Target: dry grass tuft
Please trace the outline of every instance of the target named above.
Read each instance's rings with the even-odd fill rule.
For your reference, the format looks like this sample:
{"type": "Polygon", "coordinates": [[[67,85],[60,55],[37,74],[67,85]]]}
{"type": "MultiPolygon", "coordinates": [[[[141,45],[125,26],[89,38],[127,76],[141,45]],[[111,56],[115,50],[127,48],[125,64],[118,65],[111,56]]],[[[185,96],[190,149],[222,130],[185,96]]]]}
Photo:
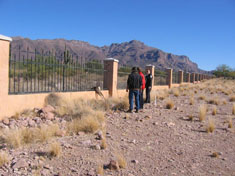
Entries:
{"type": "Polygon", "coordinates": [[[213,97],[215,98],[212,98],[206,101],[210,104],[219,105],[219,99],[217,97],[213,97]]]}
{"type": "Polygon", "coordinates": [[[2,151],[0,153],[0,167],[1,167],[6,164],[10,161],[9,158],[9,156],[6,152],[2,151]]]}
{"type": "Polygon", "coordinates": [[[232,118],[229,118],[228,121],[228,128],[232,128],[233,127],[232,118]]]}
{"type": "Polygon", "coordinates": [[[126,168],[127,167],[127,163],[124,157],[122,156],[124,155],[119,154],[116,156],[117,160],[118,163],[120,168],[126,168]]]}
{"type": "Polygon", "coordinates": [[[97,169],[97,174],[100,175],[104,175],[104,169],[102,165],[99,165],[97,169]]]}
{"type": "Polygon", "coordinates": [[[2,136],[4,140],[4,142],[6,142],[9,146],[13,148],[17,148],[21,146],[22,145],[21,134],[20,130],[18,129],[9,129],[11,130],[6,130],[3,132],[3,136],[2,136]]]}
{"type": "Polygon", "coordinates": [[[208,125],[206,130],[208,133],[212,133],[214,131],[215,127],[214,120],[210,119],[209,118],[208,125]]]}
{"type": "Polygon", "coordinates": [[[52,137],[57,135],[59,131],[60,130],[58,125],[54,124],[55,125],[49,125],[51,126],[45,125],[43,125],[39,128],[35,128],[35,133],[37,143],[38,142],[43,142],[47,141],[52,137]]]}
{"type": "Polygon", "coordinates": [[[84,117],[80,119],[80,118],[74,120],[68,123],[67,124],[67,133],[72,134],[78,134],[78,132],[82,131],[86,133],[92,133],[96,132],[100,127],[101,129],[101,124],[99,122],[97,118],[97,116],[87,115],[89,116],[84,117]]]}
{"type": "Polygon", "coordinates": [[[188,115],[188,117],[189,121],[193,121],[193,115],[188,115]]]}
{"type": "Polygon", "coordinates": [[[211,156],[212,157],[216,158],[220,155],[216,152],[213,152],[211,156]]]}
{"type": "Polygon", "coordinates": [[[174,106],[174,102],[170,99],[169,98],[166,102],[166,109],[172,109],[174,106]]]}
{"type": "Polygon", "coordinates": [[[48,152],[51,157],[57,157],[61,156],[62,150],[60,143],[56,142],[52,142],[50,145],[50,147],[49,152],[48,152]]]}
{"type": "Polygon", "coordinates": [[[192,105],[194,104],[194,97],[191,97],[190,100],[189,104],[192,105]]]}
{"type": "Polygon", "coordinates": [[[231,102],[235,102],[235,95],[234,95],[230,96],[229,102],[230,101],[231,102]]]}
{"type": "Polygon", "coordinates": [[[232,110],[232,114],[235,115],[235,104],[233,104],[232,110]]]}
{"type": "Polygon", "coordinates": [[[100,145],[101,149],[103,149],[103,150],[107,148],[106,138],[103,138],[101,142],[101,147],[100,145]]]}
{"type": "Polygon", "coordinates": [[[58,95],[54,93],[52,93],[48,95],[45,99],[45,105],[50,105],[56,108],[57,107],[62,105],[63,101],[63,99],[58,95]]]}
{"type": "Polygon", "coordinates": [[[180,93],[179,89],[173,89],[172,92],[173,90],[173,94],[176,98],[177,97],[181,94],[180,93]]]}
{"type": "Polygon", "coordinates": [[[217,113],[217,109],[215,105],[212,110],[212,115],[216,115],[217,113]]]}
{"type": "Polygon", "coordinates": [[[199,121],[201,122],[205,120],[207,111],[207,107],[204,103],[204,105],[200,105],[199,110],[199,121]]]}
{"type": "Polygon", "coordinates": [[[201,100],[205,100],[206,96],[205,98],[205,95],[199,95],[198,99],[201,100]]]}

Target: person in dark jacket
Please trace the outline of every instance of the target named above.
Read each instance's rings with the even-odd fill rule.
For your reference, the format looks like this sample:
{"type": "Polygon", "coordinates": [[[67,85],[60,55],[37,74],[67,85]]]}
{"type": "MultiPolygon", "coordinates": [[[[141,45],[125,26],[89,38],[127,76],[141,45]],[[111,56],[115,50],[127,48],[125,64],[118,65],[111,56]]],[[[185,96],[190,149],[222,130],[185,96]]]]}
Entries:
{"type": "Polygon", "coordinates": [[[147,72],[147,75],[145,77],[146,82],[145,86],[146,90],[146,98],[145,103],[150,103],[150,94],[152,86],[152,76],[150,72],[150,70],[145,71],[147,72]]]}
{"type": "Polygon", "coordinates": [[[142,79],[142,85],[140,90],[139,95],[140,109],[143,109],[144,103],[143,94],[145,87],[145,77],[140,68],[138,66],[137,68],[138,72],[142,79]]]}
{"type": "Polygon", "coordinates": [[[128,92],[129,89],[129,102],[130,106],[128,112],[132,112],[133,110],[133,97],[135,96],[136,113],[138,113],[139,107],[140,109],[139,100],[139,92],[141,88],[142,84],[142,79],[138,72],[136,67],[134,67],[132,68],[132,72],[128,77],[127,83],[127,87],[126,91],[128,92]]]}

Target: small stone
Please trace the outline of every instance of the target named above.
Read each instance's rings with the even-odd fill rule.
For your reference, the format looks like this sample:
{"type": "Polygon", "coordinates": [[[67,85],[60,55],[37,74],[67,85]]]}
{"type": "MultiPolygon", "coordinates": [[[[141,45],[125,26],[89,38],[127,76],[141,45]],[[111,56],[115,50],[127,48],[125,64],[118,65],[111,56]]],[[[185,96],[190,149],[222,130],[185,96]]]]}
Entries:
{"type": "Polygon", "coordinates": [[[140,162],[137,160],[133,160],[130,162],[137,164],[140,162]]]}
{"type": "Polygon", "coordinates": [[[54,113],[50,112],[46,112],[48,113],[45,113],[45,117],[44,115],[45,119],[50,120],[54,120],[55,116],[54,113]]]}
{"type": "Polygon", "coordinates": [[[81,131],[79,132],[78,133],[79,136],[84,136],[86,134],[82,131],[81,131]]]}
{"type": "Polygon", "coordinates": [[[143,118],[147,119],[151,119],[151,116],[148,116],[148,115],[143,118]]]}
{"type": "Polygon", "coordinates": [[[2,121],[3,124],[8,125],[10,124],[10,122],[8,118],[4,118],[2,121]]]}
{"type": "Polygon", "coordinates": [[[119,170],[119,165],[117,161],[111,160],[107,167],[111,170],[119,170]]]}
{"type": "Polygon", "coordinates": [[[96,134],[97,135],[97,139],[100,140],[101,140],[105,137],[103,137],[103,133],[100,129],[96,134]]]}
{"type": "Polygon", "coordinates": [[[28,126],[31,127],[35,127],[36,125],[35,121],[31,119],[29,119],[28,122],[28,126]]]}
{"type": "Polygon", "coordinates": [[[153,125],[158,125],[158,122],[154,122],[153,125]]]}
{"type": "Polygon", "coordinates": [[[50,112],[54,112],[55,111],[54,107],[50,106],[52,105],[49,105],[45,106],[43,109],[42,107],[42,112],[46,113],[50,112]]]}
{"type": "Polygon", "coordinates": [[[12,164],[12,168],[15,169],[17,169],[24,168],[28,166],[28,163],[23,159],[19,159],[17,162],[12,164]]]}
{"type": "Polygon", "coordinates": [[[91,144],[91,140],[88,140],[80,142],[84,145],[90,145],[91,144]]]}
{"type": "Polygon", "coordinates": [[[44,176],[49,176],[50,175],[50,171],[48,169],[44,169],[41,171],[41,175],[44,176]]]}

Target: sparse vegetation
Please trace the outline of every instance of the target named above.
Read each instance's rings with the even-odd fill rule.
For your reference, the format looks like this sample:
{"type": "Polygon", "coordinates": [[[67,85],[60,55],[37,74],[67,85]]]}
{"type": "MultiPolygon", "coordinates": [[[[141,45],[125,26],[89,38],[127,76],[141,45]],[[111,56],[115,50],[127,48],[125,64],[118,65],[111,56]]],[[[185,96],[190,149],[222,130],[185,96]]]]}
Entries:
{"type": "Polygon", "coordinates": [[[194,104],[194,97],[191,97],[190,100],[189,104],[192,105],[194,104]]]}
{"type": "Polygon", "coordinates": [[[193,121],[193,115],[188,115],[188,119],[191,121],[193,121]]]}
{"type": "Polygon", "coordinates": [[[217,109],[215,105],[212,110],[212,115],[216,115],[217,113],[217,109]]]}
{"type": "Polygon", "coordinates": [[[228,128],[232,128],[233,127],[232,118],[229,118],[228,121],[228,128]]]}
{"type": "Polygon", "coordinates": [[[1,151],[0,154],[0,167],[1,167],[9,162],[9,156],[5,151],[1,151]]]}
{"type": "Polygon", "coordinates": [[[174,102],[170,99],[169,98],[166,102],[166,109],[172,109],[174,106],[174,102]]]}
{"type": "Polygon", "coordinates": [[[104,172],[103,165],[99,165],[97,169],[97,174],[100,175],[104,175],[104,172]]]}
{"type": "Polygon", "coordinates": [[[106,149],[107,147],[106,138],[103,138],[101,142],[101,149],[106,149]]]}
{"type": "Polygon", "coordinates": [[[230,102],[235,102],[235,95],[230,96],[230,100],[229,98],[230,102]]]}
{"type": "Polygon", "coordinates": [[[116,156],[117,160],[118,163],[120,168],[126,168],[127,167],[127,163],[123,155],[119,154],[116,156]]]}
{"type": "Polygon", "coordinates": [[[213,132],[215,128],[215,124],[213,119],[210,118],[208,122],[207,131],[208,133],[212,133],[213,132]]]}
{"type": "Polygon", "coordinates": [[[62,150],[60,143],[56,142],[52,142],[49,147],[50,147],[48,154],[49,152],[49,156],[53,157],[57,157],[61,156],[62,150]]]}
{"type": "Polygon", "coordinates": [[[204,103],[203,105],[200,105],[199,110],[199,121],[201,122],[205,120],[207,111],[207,107],[204,103]]]}
{"type": "Polygon", "coordinates": [[[235,104],[233,104],[232,110],[232,114],[235,115],[235,104]]]}

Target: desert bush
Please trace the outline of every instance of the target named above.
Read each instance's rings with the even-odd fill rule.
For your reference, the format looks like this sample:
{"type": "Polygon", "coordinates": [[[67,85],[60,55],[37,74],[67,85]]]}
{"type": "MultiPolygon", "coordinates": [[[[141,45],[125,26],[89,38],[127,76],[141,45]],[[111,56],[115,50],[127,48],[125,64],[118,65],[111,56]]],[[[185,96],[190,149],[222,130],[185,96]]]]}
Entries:
{"type": "Polygon", "coordinates": [[[39,128],[35,128],[35,137],[36,135],[35,141],[38,142],[45,142],[49,140],[51,138],[57,135],[60,130],[58,125],[54,124],[52,125],[43,125],[39,128]]]}
{"type": "Polygon", "coordinates": [[[199,110],[199,121],[204,121],[206,117],[207,110],[207,106],[205,105],[200,105],[199,110]]]}
{"type": "Polygon", "coordinates": [[[172,109],[174,106],[174,102],[170,99],[169,98],[166,102],[166,109],[172,109]]]}
{"type": "Polygon", "coordinates": [[[2,135],[4,142],[8,144],[9,146],[13,148],[17,148],[21,146],[22,144],[22,142],[21,133],[19,129],[7,129],[9,130],[5,130],[2,135]]]}
{"type": "Polygon", "coordinates": [[[1,151],[0,154],[0,167],[1,167],[9,162],[10,160],[9,161],[9,156],[5,151],[1,151]]]}
{"type": "Polygon", "coordinates": [[[48,154],[49,152],[49,156],[53,157],[57,157],[61,156],[62,150],[61,146],[59,142],[53,142],[50,144],[50,148],[48,154]]]}
{"type": "Polygon", "coordinates": [[[63,98],[58,95],[54,93],[49,94],[45,99],[45,103],[44,101],[45,105],[50,105],[54,107],[55,108],[62,105],[64,100],[63,99],[63,98]]]}
{"type": "Polygon", "coordinates": [[[188,115],[188,119],[191,121],[193,121],[193,115],[188,115]]]}
{"type": "Polygon", "coordinates": [[[212,110],[212,115],[216,115],[217,113],[217,109],[215,105],[212,110]]]}
{"type": "Polygon", "coordinates": [[[173,90],[173,94],[176,98],[177,97],[181,94],[180,93],[179,89],[173,89],[172,92],[173,90]]]}
{"type": "Polygon", "coordinates": [[[207,129],[206,129],[208,133],[212,133],[214,131],[215,127],[215,125],[214,120],[210,119],[209,118],[207,129]]]}

